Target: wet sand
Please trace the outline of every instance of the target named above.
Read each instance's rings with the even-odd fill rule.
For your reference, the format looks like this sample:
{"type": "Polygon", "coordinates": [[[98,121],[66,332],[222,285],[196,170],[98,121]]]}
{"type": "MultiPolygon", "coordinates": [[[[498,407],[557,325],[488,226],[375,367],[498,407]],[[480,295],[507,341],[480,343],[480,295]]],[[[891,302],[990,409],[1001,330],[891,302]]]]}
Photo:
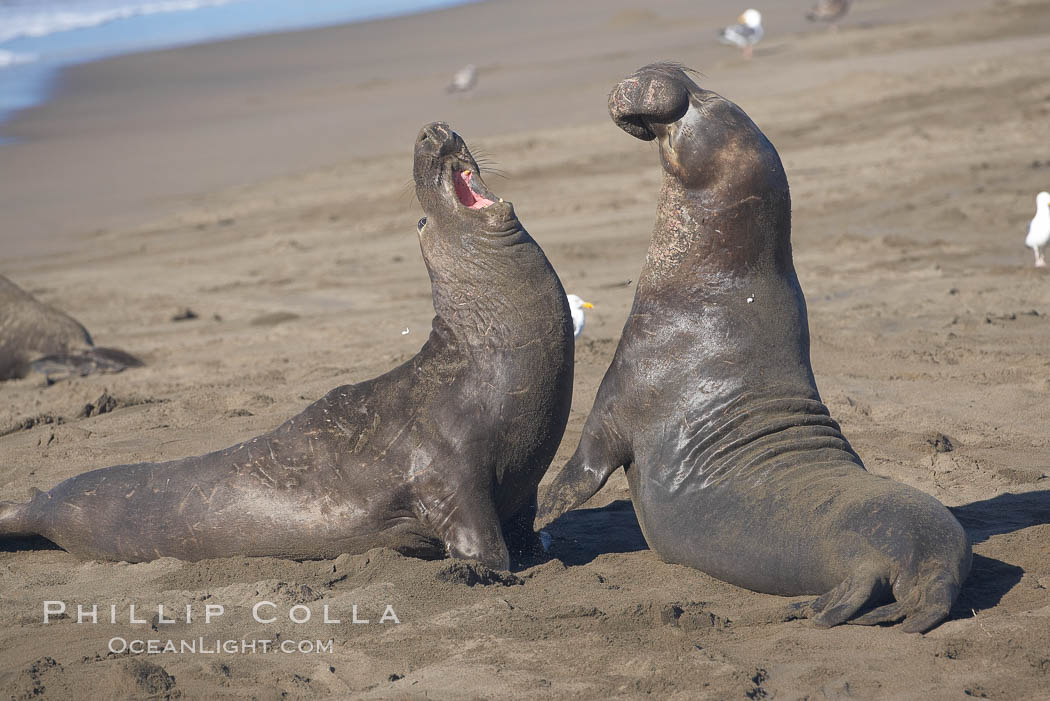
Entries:
{"type": "Polygon", "coordinates": [[[568,290],[596,304],[578,344],[574,409],[552,476],[570,456],[625,319],[651,230],[660,175],[655,149],[620,132],[605,115],[605,95],[616,80],[653,59],[676,59],[705,73],[703,83],[741,104],[778,147],[793,190],[795,264],[809,304],[814,369],[822,395],[871,471],[921,488],[951,506],[974,542],[975,567],[948,621],[924,637],[851,625],[823,631],[777,613],[787,599],[748,592],[660,559],[644,545],[621,471],[592,502],[548,525],[555,561],[510,575],[408,558],[383,550],[320,562],[234,559],[189,563],[168,559],[137,565],[82,562],[37,540],[2,544],[0,558],[0,688],[15,698],[474,698],[655,697],[666,698],[1022,698],[1046,694],[1050,678],[1050,273],[1035,269],[1022,241],[1037,191],[1050,188],[1050,1],[861,2],[836,34],[808,26],[800,16],[810,3],[785,3],[765,12],[769,34],[750,63],[713,41],[715,29],[740,13],[735,4],[669,2],[652,11],[629,3],[533,3],[527,16],[506,1],[363,25],[249,39],[90,64],[68,72],[57,100],[21,116],[7,131],[24,140],[0,151],[1,273],[83,321],[99,344],[123,348],[145,359],[147,368],[44,386],[38,376],[0,386],[0,499],[19,500],[79,472],[111,464],[179,458],[227,446],[276,426],[333,387],[374,377],[414,355],[425,339],[433,309],[413,227],[420,214],[409,187],[414,132],[426,121],[445,118],[507,174],[486,176],[546,251],[568,290]],[[333,640],[332,652],[111,655],[113,638],[169,640],[333,640]],[[458,67],[473,60],[481,68],[479,88],[467,96],[441,90],[458,67]],[[181,622],[129,625],[128,606],[150,621],[161,604],[181,622]],[[275,623],[256,623],[250,608],[261,599],[277,603],[275,623]],[[72,616],[42,623],[45,600],[65,601],[72,616]],[[75,623],[76,603],[100,606],[99,624],[75,623]],[[105,391],[117,402],[106,414],[82,416],[105,391]],[[292,624],[287,612],[298,604],[314,612],[310,623],[292,624]],[[226,607],[212,624],[201,621],[209,603],[226,607]],[[390,603],[401,624],[377,622],[390,603]],[[198,318],[171,321],[188,306],[198,318]]]}

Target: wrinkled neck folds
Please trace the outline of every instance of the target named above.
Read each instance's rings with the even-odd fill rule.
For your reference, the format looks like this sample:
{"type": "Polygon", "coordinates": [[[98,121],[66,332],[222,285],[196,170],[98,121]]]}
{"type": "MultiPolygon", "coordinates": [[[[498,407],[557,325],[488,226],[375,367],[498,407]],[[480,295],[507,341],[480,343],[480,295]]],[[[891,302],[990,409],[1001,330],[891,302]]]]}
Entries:
{"type": "Polygon", "coordinates": [[[497,230],[473,231],[469,235],[449,237],[442,242],[440,254],[424,254],[431,280],[434,311],[460,343],[490,346],[517,346],[543,332],[539,327],[549,323],[557,310],[551,309],[552,289],[560,284],[539,247],[515,219],[497,230]]]}

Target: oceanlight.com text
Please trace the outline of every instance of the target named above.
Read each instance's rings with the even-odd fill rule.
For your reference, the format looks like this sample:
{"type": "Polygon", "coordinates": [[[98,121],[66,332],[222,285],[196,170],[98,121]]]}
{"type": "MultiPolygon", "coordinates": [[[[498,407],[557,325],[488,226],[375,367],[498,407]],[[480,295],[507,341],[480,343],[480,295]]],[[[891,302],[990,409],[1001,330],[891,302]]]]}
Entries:
{"type": "Polygon", "coordinates": [[[273,653],[294,654],[331,654],[334,650],[334,640],[318,640],[228,639],[209,639],[202,637],[187,640],[161,639],[128,639],[121,637],[115,637],[109,640],[108,648],[111,653],[117,654],[128,653],[136,655],[171,654],[263,654],[273,653]]]}

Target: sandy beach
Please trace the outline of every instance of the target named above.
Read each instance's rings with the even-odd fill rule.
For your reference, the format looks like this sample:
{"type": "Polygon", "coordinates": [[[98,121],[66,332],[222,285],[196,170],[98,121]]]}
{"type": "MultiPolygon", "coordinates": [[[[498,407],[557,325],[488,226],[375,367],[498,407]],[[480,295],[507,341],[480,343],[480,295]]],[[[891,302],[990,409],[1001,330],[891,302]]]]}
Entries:
{"type": "Polygon", "coordinates": [[[823,631],[779,613],[787,599],[749,592],[658,558],[641,537],[622,470],[584,507],[549,524],[552,561],[523,571],[500,573],[454,561],[422,561],[380,549],[327,561],[234,558],[190,563],[167,558],[144,564],[83,562],[39,539],[0,543],[0,690],[10,699],[123,698],[751,698],[1041,698],[1050,690],[1050,279],[1022,243],[1038,192],[1050,187],[1050,0],[859,0],[837,33],[805,22],[806,0],[762,9],[768,34],[749,62],[714,36],[744,8],[728,1],[659,3],[495,0],[422,15],[128,56],[75,67],[61,76],[55,98],[2,127],[17,142],[0,148],[0,273],[85,323],[98,343],[138,354],[147,367],[45,385],[40,375],[0,384],[0,500],[21,500],[72,475],[106,465],[173,459],[219,449],[271,429],[338,385],[371,379],[413,356],[427,337],[433,308],[414,228],[421,211],[410,188],[413,136],[427,121],[447,120],[506,176],[485,175],[547,253],[567,289],[596,304],[577,343],[574,409],[548,481],[571,455],[626,318],[651,231],[661,173],[655,148],[624,135],[606,116],[606,95],[615,82],[645,63],[670,58],[702,71],[701,83],[743,106],[779,150],[792,188],[794,264],[807,298],[814,370],[822,396],[871,471],[922,489],[952,508],[974,544],[974,569],[947,621],[926,635],[852,625],[823,631]],[[112,640],[199,641],[194,653],[131,654],[112,640]],[[479,66],[479,86],[468,95],[443,92],[454,71],[470,61],[479,66]],[[223,652],[222,641],[264,641],[278,651],[223,652]],[[99,606],[99,623],[76,622],[76,605],[99,606]],[[67,613],[44,622],[44,601],[64,602],[67,613]],[[296,605],[312,611],[309,623],[288,618],[296,605]],[[379,622],[390,605],[400,622],[379,622]],[[205,624],[209,604],[225,611],[205,624]]]}

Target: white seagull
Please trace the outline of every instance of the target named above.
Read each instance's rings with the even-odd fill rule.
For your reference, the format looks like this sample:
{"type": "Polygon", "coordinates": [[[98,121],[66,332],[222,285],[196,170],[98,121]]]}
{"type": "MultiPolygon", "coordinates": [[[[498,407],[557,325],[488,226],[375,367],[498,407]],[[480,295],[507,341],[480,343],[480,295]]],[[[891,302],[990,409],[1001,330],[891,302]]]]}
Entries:
{"type": "Polygon", "coordinates": [[[446,88],[446,92],[465,92],[470,90],[476,85],[477,79],[477,70],[474,64],[469,64],[456,72],[453,77],[452,81],[446,88]]]}
{"type": "Polygon", "coordinates": [[[1035,267],[1046,267],[1046,262],[1041,250],[1050,240],[1050,192],[1043,191],[1038,194],[1036,200],[1036,214],[1029,223],[1025,245],[1033,249],[1035,256],[1035,267]]]}
{"type": "Polygon", "coordinates": [[[764,32],[761,22],[761,13],[754,9],[747,9],[737,20],[741,23],[723,28],[720,32],[720,39],[723,43],[742,47],[745,58],[751,59],[753,52],[753,46],[762,39],[764,32]]]}
{"type": "Polygon", "coordinates": [[[578,338],[585,326],[585,317],[583,309],[593,309],[593,304],[584,301],[578,296],[574,294],[568,294],[567,298],[569,305],[574,327],[574,337],[578,338]]]}

